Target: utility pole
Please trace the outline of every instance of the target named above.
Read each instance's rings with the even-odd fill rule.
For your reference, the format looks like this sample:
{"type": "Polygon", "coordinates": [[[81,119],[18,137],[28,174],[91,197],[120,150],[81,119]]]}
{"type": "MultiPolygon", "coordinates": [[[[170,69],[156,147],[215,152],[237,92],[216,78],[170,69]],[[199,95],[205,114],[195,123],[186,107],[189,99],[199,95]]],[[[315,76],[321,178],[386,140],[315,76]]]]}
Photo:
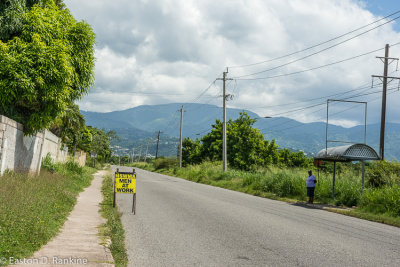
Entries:
{"type": "Polygon", "coordinates": [[[146,154],[145,155],[144,160],[146,163],[147,158],[148,150],[149,141],[151,140],[148,140],[146,144],[146,154]]]}
{"type": "Polygon", "coordinates": [[[226,92],[226,80],[233,80],[231,79],[227,79],[226,76],[228,72],[228,67],[226,72],[223,72],[223,78],[218,78],[218,80],[222,80],[223,82],[223,128],[222,138],[223,144],[222,152],[223,166],[223,170],[224,172],[227,171],[227,145],[226,126],[226,103],[227,97],[231,96],[229,95],[227,95],[226,92]]]}
{"type": "Polygon", "coordinates": [[[182,168],[182,136],[183,120],[183,106],[182,104],[180,111],[181,116],[180,117],[180,133],[179,150],[179,168],[182,168]]]}
{"type": "Polygon", "coordinates": [[[159,129],[158,133],[157,142],[156,148],[156,152],[155,159],[159,158],[158,157],[158,150],[159,146],[160,136],[161,131],[159,129]]]}
{"type": "Polygon", "coordinates": [[[142,146],[141,144],[140,149],[138,160],[140,162],[141,155],[142,151],[142,146]]]}
{"type": "Polygon", "coordinates": [[[390,58],[389,55],[389,44],[386,44],[385,49],[385,56],[383,57],[375,57],[380,59],[384,64],[384,71],[383,76],[376,75],[372,75],[373,78],[379,78],[382,82],[383,86],[382,97],[381,118],[380,139],[379,155],[381,160],[384,160],[384,148],[385,130],[386,108],[386,102],[387,90],[388,78],[391,81],[395,79],[400,79],[399,77],[388,77],[388,67],[392,62],[396,60],[398,61],[400,59],[396,58],[390,58]]]}

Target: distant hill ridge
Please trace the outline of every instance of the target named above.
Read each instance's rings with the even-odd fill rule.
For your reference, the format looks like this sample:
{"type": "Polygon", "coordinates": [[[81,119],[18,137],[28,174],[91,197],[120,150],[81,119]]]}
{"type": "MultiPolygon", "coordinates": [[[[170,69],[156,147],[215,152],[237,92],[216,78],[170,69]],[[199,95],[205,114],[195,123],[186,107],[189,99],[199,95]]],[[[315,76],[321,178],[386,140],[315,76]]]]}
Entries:
{"type": "MultiPolygon", "coordinates": [[[[191,103],[172,103],[174,104],[150,105],[144,105],[124,110],[105,113],[81,111],[86,119],[87,125],[108,129],[113,129],[123,134],[126,138],[143,139],[154,136],[158,130],[163,131],[162,136],[179,137],[179,124],[180,114],[178,110],[184,104],[183,127],[183,135],[192,139],[199,138],[209,132],[216,119],[222,119],[222,111],[220,107],[214,105],[191,103]]],[[[322,122],[302,123],[288,118],[282,117],[267,119],[259,117],[256,113],[244,110],[250,117],[258,119],[254,126],[261,130],[267,140],[275,139],[277,144],[282,147],[316,153],[325,147],[325,130],[326,124],[322,122]]],[[[400,141],[400,124],[386,123],[385,155],[386,159],[400,159],[400,152],[398,148],[400,141]]],[[[350,128],[346,128],[339,126],[329,125],[329,139],[353,142],[363,142],[364,126],[357,126],[350,128]]],[[[379,124],[367,125],[367,144],[377,150],[379,142],[379,124]]],[[[227,108],[227,118],[236,119],[243,110],[227,108]]]]}

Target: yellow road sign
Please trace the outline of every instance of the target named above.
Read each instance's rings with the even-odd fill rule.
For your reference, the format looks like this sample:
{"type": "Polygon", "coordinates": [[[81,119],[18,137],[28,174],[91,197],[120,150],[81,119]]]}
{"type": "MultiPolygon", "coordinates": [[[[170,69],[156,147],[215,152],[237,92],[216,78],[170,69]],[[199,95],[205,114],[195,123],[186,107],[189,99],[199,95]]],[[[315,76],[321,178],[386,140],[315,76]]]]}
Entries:
{"type": "Polygon", "coordinates": [[[136,192],[136,174],[132,173],[115,173],[115,192],[118,193],[128,193],[135,194],[136,192]]]}

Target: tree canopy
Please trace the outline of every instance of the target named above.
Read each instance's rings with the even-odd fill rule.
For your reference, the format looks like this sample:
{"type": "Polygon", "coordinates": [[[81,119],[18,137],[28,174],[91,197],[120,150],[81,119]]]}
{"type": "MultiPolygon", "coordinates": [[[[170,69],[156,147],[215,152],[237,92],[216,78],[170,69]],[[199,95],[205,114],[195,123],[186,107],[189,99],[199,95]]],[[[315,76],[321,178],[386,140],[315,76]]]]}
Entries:
{"type": "MultiPolygon", "coordinates": [[[[311,162],[308,158],[304,156],[302,152],[291,152],[287,149],[279,150],[274,140],[272,141],[265,140],[264,137],[258,129],[252,128],[257,119],[253,119],[245,112],[241,112],[239,117],[235,120],[230,119],[227,123],[227,159],[230,166],[237,169],[250,170],[258,166],[265,166],[272,163],[281,163],[287,166],[306,166],[311,162]]],[[[222,122],[216,119],[216,123],[212,127],[211,132],[204,136],[199,140],[194,141],[188,138],[183,141],[183,151],[182,155],[184,164],[198,164],[205,160],[209,160],[213,161],[222,159],[222,122]]]]}
{"type": "Polygon", "coordinates": [[[88,92],[94,81],[94,48],[95,36],[90,26],[84,22],[77,22],[70,13],[68,9],[63,9],[62,1],[43,0],[39,1],[4,1],[0,6],[0,89],[2,93],[0,97],[0,113],[24,124],[26,133],[31,133],[49,127],[57,117],[63,116],[68,106],[88,92]],[[11,18],[18,13],[17,17],[11,18]]]}

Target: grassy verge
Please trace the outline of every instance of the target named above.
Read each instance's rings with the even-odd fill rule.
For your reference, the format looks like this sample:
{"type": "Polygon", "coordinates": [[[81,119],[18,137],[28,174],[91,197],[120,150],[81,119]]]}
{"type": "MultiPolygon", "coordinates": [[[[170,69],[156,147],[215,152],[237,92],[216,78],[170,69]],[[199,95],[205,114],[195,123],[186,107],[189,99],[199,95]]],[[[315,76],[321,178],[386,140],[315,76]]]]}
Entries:
{"type": "Polygon", "coordinates": [[[44,169],[38,176],[30,176],[26,174],[19,174],[11,172],[7,173],[0,177],[0,258],[22,258],[30,256],[53,237],[57,234],[75,205],[78,194],[86,187],[90,185],[95,170],[87,167],[82,168],[73,162],[69,162],[64,164],[57,164],[53,165],[55,172],[52,174],[44,169]]]}
{"type": "Polygon", "coordinates": [[[345,215],[362,219],[377,222],[386,224],[398,227],[400,227],[400,218],[397,217],[397,218],[387,214],[376,214],[364,211],[361,209],[346,209],[348,210],[342,209],[333,209],[329,208],[326,210],[333,212],[345,215]]]}
{"type": "Polygon", "coordinates": [[[109,247],[113,256],[114,260],[116,266],[127,266],[128,262],[128,259],[124,242],[125,238],[125,232],[122,225],[121,220],[121,213],[117,209],[112,207],[113,201],[113,183],[112,176],[113,175],[109,174],[104,177],[102,191],[104,198],[101,204],[101,212],[103,216],[107,221],[103,227],[102,232],[107,238],[111,240],[111,244],[109,247]]]}
{"type": "MultiPolygon", "coordinates": [[[[178,169],[173,161],[169,162],[165,159],[150,163],[134,163],[135,167],[186,179],[195,182],[207,184],[250,194],[257,196],[289,202],[305,201],[307,199],[305,187],[305,182],[307,174],[307,170],[303,168],[282,168],[275,166],[260,169],[254,172],[250,172],[235,170],[230,170],[226,172],[222,172],[220,162],[206,162],[199,165],[193,165],[178,169]]],[[[332,180],[332,173],[321,173],[317,183],[315,201],[316,203],[333,205],[343,207],[350,207],[350,209],[326,209],[331,211],[351,216],[392,225],[400,227],[400,196],[398,193],[400,189],[398,182],[394,182],[385,186],[377,187],[370,186],[366,188],[363,194],[361,194],[361,174],[353,169],[346,169],[344,165],[341,171],[336,177],[335,199],[331,200],[332,180]]]]}

